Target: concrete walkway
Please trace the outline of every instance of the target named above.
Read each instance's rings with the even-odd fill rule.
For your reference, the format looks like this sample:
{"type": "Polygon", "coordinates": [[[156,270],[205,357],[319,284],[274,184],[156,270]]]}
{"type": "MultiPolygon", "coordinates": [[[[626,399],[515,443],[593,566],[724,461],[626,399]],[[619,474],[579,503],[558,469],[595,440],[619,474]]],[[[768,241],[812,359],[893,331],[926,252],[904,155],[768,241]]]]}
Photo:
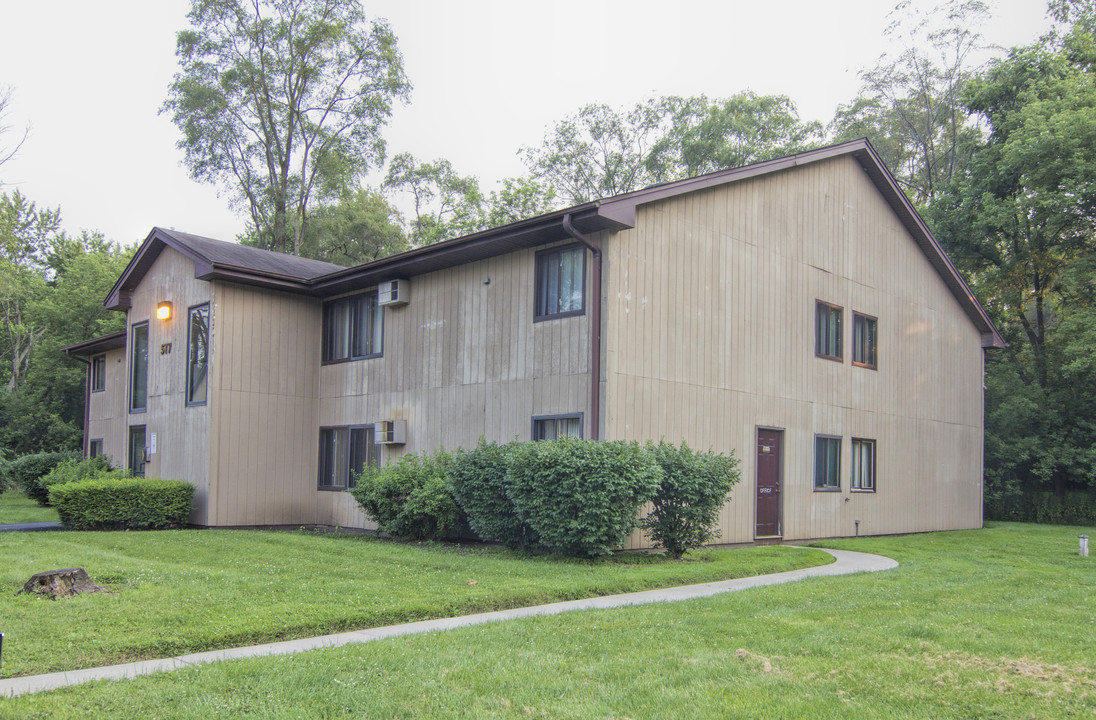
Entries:
{"type": "Polygon", "coordinates": [[[832,564],[768,575],[555,603],[544,605],[367,629],[324,636],[199,653],[172,658],[0,680],[0,697],[11,697],[104,679],[115,680],[174,670],[217,661],[296,653],[399,636],[447,630],[498,621],[590,609],[601,609],[700,598],[751,588],[786,583],[808,578],[888,570],[898,567],[897,561],[881,556],[850,551],[822,548],[837,560],[832,564]]]}

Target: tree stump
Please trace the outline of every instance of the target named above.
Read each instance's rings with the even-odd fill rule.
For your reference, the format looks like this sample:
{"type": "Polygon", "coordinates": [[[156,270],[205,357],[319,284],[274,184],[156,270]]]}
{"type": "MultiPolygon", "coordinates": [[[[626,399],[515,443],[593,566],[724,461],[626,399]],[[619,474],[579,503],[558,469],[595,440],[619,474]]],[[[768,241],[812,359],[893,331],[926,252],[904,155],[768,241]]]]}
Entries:
{"type": "Polygon", "coordinates": [[[33,593],[41,595],[48,595],[51,599],[66,598],[78,594],[104,592],[106,589],[94,583],[83,568],[69,568],[37,573],[30,578],[16,595],[27,593],[33,593]]]}

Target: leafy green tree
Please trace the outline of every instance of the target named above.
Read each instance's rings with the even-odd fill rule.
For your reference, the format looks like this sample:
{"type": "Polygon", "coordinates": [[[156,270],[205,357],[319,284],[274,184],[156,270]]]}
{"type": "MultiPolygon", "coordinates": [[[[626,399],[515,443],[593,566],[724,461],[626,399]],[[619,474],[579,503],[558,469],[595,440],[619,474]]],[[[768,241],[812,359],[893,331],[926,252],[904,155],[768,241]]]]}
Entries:
{"type": "Polygon", "coordinates": [[[539,147],[525,147],[520,152],[535,181],[554,189],[564,203],[580,203],[642,188],[653,183],[670,181],[792,153],[815,144],[822,136],[819,124],[800,122],[794,104],[784,96],[761,96],[746,92],[722,99],[667,97],[649,99],[624,111],[597,104],[585,106],[574,115],[558,122],[539,147]]]}
{"type": "Polygon", "coordinates": [[[1089,359],[1093,351],[1093,271],[1096,267],[1096,47],[1090,25],[1076,23],[1063,34],[1053,35],[1034,45],[1012,50],[1006,59],[994,63],[966,92],[967,107],[985,122],[990,134],[974,153],[968,166],[926,213],[939,238],[968,276],[1010,346],[987,368],[986,431],[987,497],[1036,490],[1052,490],[1058,494],[1096,484],[1096,468],[1092,448],[1096,438],[1096,414],[1087,400],[1096,390],[1089,359]]]}
{"type": "Polygon", "coordinates": [[[976,73],[971,55],[984,46],[978,28],[989,16],[988,6],[981,0],[949,0],[926,15],[904,0],[891,13],[892,22],[883,34],[900,50],[895,54],[883,54],[875,66],[860,73],[862,85],[859,97],[839,107],[828,130],[837,141],[867,136],[914,203],[923,206],[931,203],[964,168],[981,134],[963,103],[963,91],[976,73]]]}
{"type": "Polygon", "coordinates": [[[485,227],[496,227],[537,216],[551,211],[555,204],[556,194],[553,188],[526,177],[503,179],[501,190],[492,190],[485,202],[485,227]]]}
{"type": "Polygon", "coordinates": [[[476,178],[459,175],[447,159],[438,159],[432,162],[421,162],[409,153],[400,153],[392,159],[384,184],[386,191],[409,194],[413,202],[414,217],[410,223],[409,233],[411,244],[418,247],[483,229],[486,220],[483,207],[484,199],[476,178]]]}
{"type": "Polygon", "coordinates": [[[395,38],[385,21],[368,21],[360,3],[336,0],[192,0],[189,28],[177,34],[177,55],[180,66],[163,107],[183,135],[178,143],[193,178],[227,188],[249,215],[255,235],[266,248],[299,254],[312,206],[344,195],[370,167],[384,158],[384,144],[380,134],[395,100],[406,97],[409,88],[395,38]]]}
{"type": "Polygon", "coordinates": [[[410,246],[401,226],[400,213],[388,203],[380,193],[369,189],[362,189],[342,202],[321,207],[315,211],[304,233],[300,252],[302,256],[346,266],[358,265],[407,250],[410,246]]]}
{"type": "Polygon", "coordinates": [[[710,100],[704,96],[689,98],[667,98],[662,101],[670,112],[668,130],[656,143],[645,163],[656,181],[668,181],[741,166],[802,151],[818,144],[822,137],[822,126],[816,122],[802,122],[792,101],[785,96],[757,95],[751,92],[742,92],[728,98],[710,100]]]}

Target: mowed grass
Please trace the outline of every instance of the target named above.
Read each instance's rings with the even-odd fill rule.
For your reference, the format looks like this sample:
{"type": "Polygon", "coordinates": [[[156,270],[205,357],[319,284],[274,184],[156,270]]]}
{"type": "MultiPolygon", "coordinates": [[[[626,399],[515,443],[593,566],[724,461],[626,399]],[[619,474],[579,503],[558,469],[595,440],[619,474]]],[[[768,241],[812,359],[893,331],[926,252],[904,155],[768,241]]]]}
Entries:
{"type": "Polygon", "coordinates": [[[1077,556],[1077,528],[994,523],[985,530],[841,541],[829,545],[889,555],[901,561],[901,568],[883,573],[814,579],[691,601],[535,618],[280,657],[219,663],[162,675],[75,687],[0,702],[4,719],[109,717],[114,718],[620,718],[1093,718],[1096,706],[1096,559],[1077,556]]]}
{"type": "Polygon", "coordinates": [[[59,521],[59,517],[55,509],[47,507],[42,507],[18,490],[12,489],[0,494],[0,524],[8,524],[59,521]]]}
{"type": "Polygon", "coordinates": [[[0,533],[0,632],[4,633],[2,677],[75,669],[371,627],[594,596],[776,572],[832,562],[822,551],[776,547],[701,551],[678,563],[655,555],[628,553],[597,561],[576,561],[547,557],[525,557],[498,547],[398,544],[363,535],[215,530],[211,531],[0,533]],[[57,601],[16,593],[36,571],[80,566],[111,593],[88,594],[57,601]]]}

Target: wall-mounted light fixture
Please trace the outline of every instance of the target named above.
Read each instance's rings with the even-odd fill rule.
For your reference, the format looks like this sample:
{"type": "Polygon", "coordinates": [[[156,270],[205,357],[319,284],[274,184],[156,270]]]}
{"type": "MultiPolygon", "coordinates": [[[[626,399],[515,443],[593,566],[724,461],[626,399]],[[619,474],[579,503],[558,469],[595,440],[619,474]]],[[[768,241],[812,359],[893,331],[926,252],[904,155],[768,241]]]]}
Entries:
{"type": "Polygon", "coordinates": [[[163,301],[157,304],[157,317],[161,320],[169,320],[172,315],[172,303],[169,301],[163,301]]]}

